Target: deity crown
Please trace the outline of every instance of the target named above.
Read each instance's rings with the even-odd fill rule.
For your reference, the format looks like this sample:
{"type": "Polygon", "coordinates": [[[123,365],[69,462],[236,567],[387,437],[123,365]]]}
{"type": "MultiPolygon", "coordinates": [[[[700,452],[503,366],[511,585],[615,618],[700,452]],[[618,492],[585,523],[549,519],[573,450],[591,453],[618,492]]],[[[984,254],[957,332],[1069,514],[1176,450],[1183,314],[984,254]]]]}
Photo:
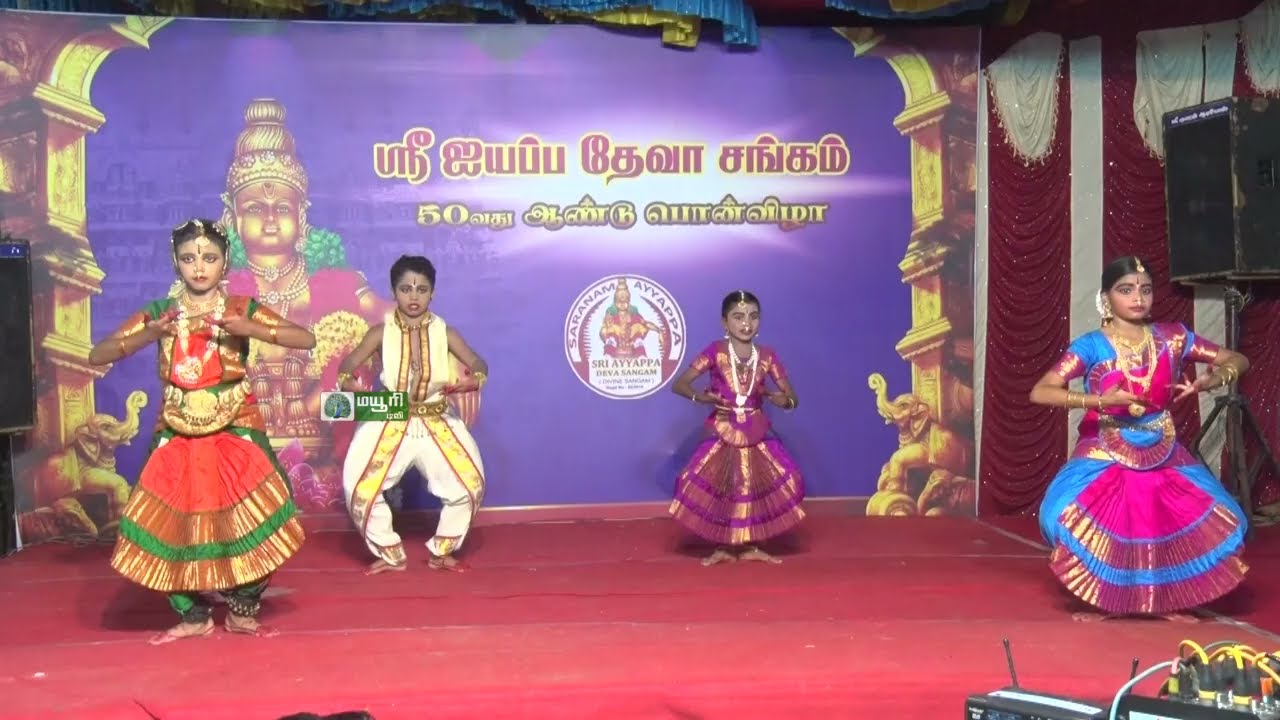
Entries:
{"type": "Polygon", "coordinates": [[[227,171],[227,191],[233,195],[248,185],[261,181],[278,181],[290,186],[305,196],[308,190],[308,176],[302,165],[292,155],[272,150],[246,152],[239,156],[227,171]]]}

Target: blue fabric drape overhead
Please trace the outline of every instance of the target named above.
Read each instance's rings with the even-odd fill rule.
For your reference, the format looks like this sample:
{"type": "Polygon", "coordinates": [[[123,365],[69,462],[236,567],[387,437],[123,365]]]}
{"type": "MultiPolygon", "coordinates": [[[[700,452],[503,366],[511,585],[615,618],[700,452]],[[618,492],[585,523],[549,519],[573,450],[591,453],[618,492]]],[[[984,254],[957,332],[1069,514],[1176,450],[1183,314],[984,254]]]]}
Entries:
{"type": "Polygon", "coordinates": [[[0,9],[53,12],[76,13],[88,13],[111,14],[117,10],[118,5],[110,0],[0,0],[0,9]]]}
{"type": "Polygon", "coordinates": [[[870,18],[887,19],[904,19],[938,17],[948,17],[968,12],[985,9],[991,6],[1004,4],[1006,0],[825,0],[826,7],[830,9],[856,13],[870,18]]]}
{"type": "Polygon", "coordinates": [[[416,15],[434,10],[463,9],[513,20],[520,18],[515,2],[511,0],[394,0],[371,2],[349,3],[338,0],[326,0],[324,4],[330,17],[335,19],[384,15],[416,15]]]}
{"type": "MultiPolygon", "coordinates": [[[[431,10],[465,9],[484,14],[513,19],[519,18],[524,7],[590,15],[605,11],[649,8],[657,11],[717,22],[723,25],[733,44],[754,44],[758,34],[753,13],[748,0],[375,0],[344,2],[337,0],[261,0],[231,0],[223,4],[233,9],[255,4],[261,5],[266,11],[283,10],[285,5],[308,6],[324,6],[332,17],[342,17],[413,14],[431,10]]],[[[1005,4],[1008,0],[824,0],[826,8],[878,19],[898,19],[946,17],[1005,4]]],[[[105,12],[118,11],[120,3],[112,0],[0,0],[0,9],[64,12],[105,12]]],[[[123,0],[142,12],[162,4],[150,0],[123,0]]],[[[780,5],[770,2],[769,8],[776,11],[780,5]]]]}
{"type": "Polygon", "coordinates": [[[608,11],[647,8],[654,11],[719,23],[723,28],[723,40],[725,44],[754,47],[759,44],[759,30],[753,11],[744,0],[526,0],[527,4],[541,11],[560,12],[594,15],[608,11]]]}
{"type": "Polygon", "coordinates": [[[589,22],[618,27],[661,27],[665,43],[689,48],[697,44],[708,23],[721,27],[723,44],[751,49],[759,45],[760,33],[752,4],[783,16],[794,7],[798,15],[825,8],[854,14],[843,24],[856,25],[862,18],[903,20],[947,17],[1028,0],[795,0],[794,6],[786,0],[218,0],[214,3],[197,0],[0,0],[0,9],[109,14],[132,12],[148,15],[288,19],[360,19],[476,21],[520,22],[527,19],[548,19],[554,22],[589,22]]]}

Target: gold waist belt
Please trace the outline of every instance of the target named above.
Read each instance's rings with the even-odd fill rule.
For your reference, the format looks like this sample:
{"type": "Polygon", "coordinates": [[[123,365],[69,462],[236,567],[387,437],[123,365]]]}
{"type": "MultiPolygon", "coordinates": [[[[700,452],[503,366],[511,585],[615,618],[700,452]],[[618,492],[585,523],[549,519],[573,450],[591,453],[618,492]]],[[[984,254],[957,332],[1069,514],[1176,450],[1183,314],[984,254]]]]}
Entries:
{"type": "Polygon", "coordinates": [[[411,402],[409,408],[409,415],[412,417],[424,417],[441,416],[447,411],[448,406],[446,401],[441,400],[433,402],[411,402]]]}
{"type": "Polygon", "coordinates": [[[305,376],[306,364],[301,358],[291,357],[281,360],[266,360],[258,359],[255,364],[255,369],[261,374],[273,378],[301,379],[305,376]]]}
{"type": "Polygon", "coordinates": [[[177,432],[187,435],[198,436],[212,434],[230,425],[236,418],[250,390],[250,383],[245,380],[232,387],[216,392],[206,389],[184,390],[172,385],[165,387],[162,417],[166,424],[177,432]]]}

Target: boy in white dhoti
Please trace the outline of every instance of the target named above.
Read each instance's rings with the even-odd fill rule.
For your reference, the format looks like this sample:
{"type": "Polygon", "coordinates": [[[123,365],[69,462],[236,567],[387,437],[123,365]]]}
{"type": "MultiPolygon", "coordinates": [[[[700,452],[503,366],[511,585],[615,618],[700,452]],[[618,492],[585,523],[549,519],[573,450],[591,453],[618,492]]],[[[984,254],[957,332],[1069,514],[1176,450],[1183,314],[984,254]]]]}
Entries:
{"type": "Polygon", "coordinates": [[[343,391],[359,390],[351,374],[377,353],[381,355],[381,381],[386,390],[406,392],[409,400],[409,422],[363,422],[357,429],[344,462],[343,482],[348,511],[375,558],[366,574],[405,569],[407,560],[402,542],[392,525],[392,515],[382,493],[396,486],[410,466],[415,467],[426,480],[428,490],[444,504],[435,534],[425,545],[431,554],[430,567],[438,569],[461,569],[453,554],[462,545],[484,494],[484,471],[478,449],[465,424],[451,410],[445,398],[451,393],[477,391],[486,379],[487,365],[444,320],[428,311],[436,278],[435,267],[423,256],[401,256],[389,272],[398,308],[382,323],[370,328],[361,342],[340,364],[338,380],[343,391]],[[451,354],[471,372],[465,381],[455,382],[451,354]]]}

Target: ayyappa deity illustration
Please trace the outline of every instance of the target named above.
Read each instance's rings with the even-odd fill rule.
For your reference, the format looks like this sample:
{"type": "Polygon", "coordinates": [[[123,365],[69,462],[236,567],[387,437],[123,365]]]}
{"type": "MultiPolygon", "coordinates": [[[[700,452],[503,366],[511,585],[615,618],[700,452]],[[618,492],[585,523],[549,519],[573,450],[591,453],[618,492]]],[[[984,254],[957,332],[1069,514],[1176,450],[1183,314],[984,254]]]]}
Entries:
{"type": "Polygon", "coordinates": [[[662,332],[657,325],[645,319],[631,302],[630,290],[624,278],[618,278],[613,304],[607,309],[600,330],[600,337],[604,344],[604,352],[607,356],[620,358],[645,357],[647,353],[643,342],[650,332],[662,332]]]}
{"type": "MultiPolygon", "coordinates": [[[[348,265],[344,244],[338,233],[308,224],[309,178],[297,152],[295,139],[285,124],[286,109],[275,99],[254,99],[244,111],[245,127],[237,138],[232,162],[227,174],[222,223],[229,229],[230,253],[229,293],[253,296],[285,318],[312,330],[318,343],[311,353],[264,345],[251,357],[253,384],[273,445],[284,448],[281,457],[294,457],[290,441],[300,442],[306,462],[291,468],[303,508],[341,508],[341,459],[334,457],[335,445],[340,452],[350,439],[333,437],[336,430],[349,428],[321,422],[320,397],[324,391],[337,389],[337,366],[343,356],[361,340],[371,322],[377,322],[395,305],[372,292],[364,275],[348,265]]],[[[469,423],[474,417],[478,395],[456,399],[460,413],[469,423]]]]}
{"type": "Polygon", "coordinates": [[[285,110],[275,99],[252,100],[245,112],[245,127],[237,138],[234,158],[227,175],[223,222],[230,230],[232,272],[228,278],[231,292],[245,291],[290,320],[310,327],[324,337],[313,354],[264,351],[253,359],[263,376],[253,389],[262,403],[272,437],[314,438],[320,434],[320,390],[335,384],[337,360],[362,337],[369,321],[384,314],[390,306],[372,293],[363,274],[349,267],[341,238],[334,232],[311,226],[307,221],[309,177],[298,157],[294,138],[284,124],[285,110]]]}
{"type": "Polygon", "coordinates": [[[303,506],[327,505],[336,499],[340,485],[331,451],[334,440],[320,421],[320,392],[335,387],[338,361],[362,337],[371,318],[379,317],[387,310],[384,302],[372,293],[364,276],[348,266],[342,239],[335,233],[307,223],[309,177],[298,156],[295,139],[284,123],[286,109],[274,99],[254,99],[245,110],[245,127],[237,138],[232,162],[227,174],[222,221],[229,231],[231,272],[227,276],[229,293],[255,297],[286,319],[311,329],[318,341],[313,352],[259,345],[249,359],[253,388],[274,445],[281,446],[296,438],[312,468],[313,487],[297,487],[303,506]]]}

